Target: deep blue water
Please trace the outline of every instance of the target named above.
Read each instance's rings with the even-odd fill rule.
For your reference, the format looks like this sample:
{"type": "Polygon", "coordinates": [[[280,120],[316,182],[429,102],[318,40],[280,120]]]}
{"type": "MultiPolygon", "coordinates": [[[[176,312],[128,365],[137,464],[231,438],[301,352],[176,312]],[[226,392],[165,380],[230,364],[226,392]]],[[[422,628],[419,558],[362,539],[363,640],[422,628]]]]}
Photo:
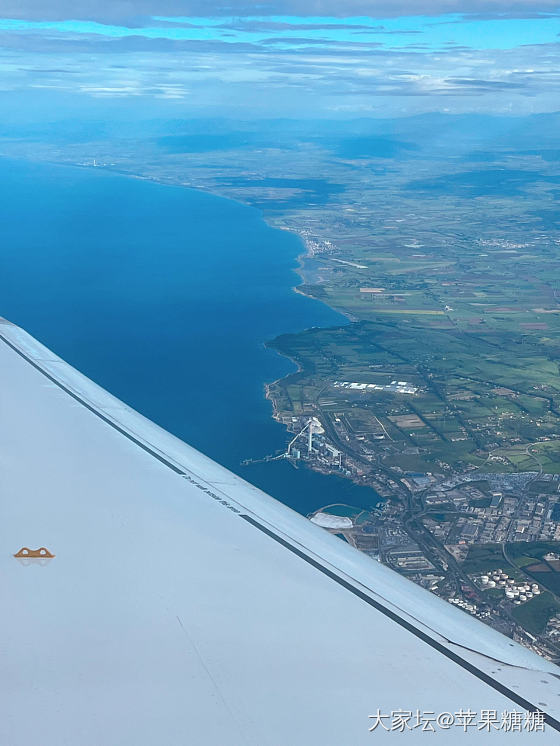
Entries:
{"type": "Polygon", "coordinates": [[[345,323],[343,317],[318,302],[293,293],[295,258],[302,248],[296,236],[269,228],[256,210],[200,192],[123,177],[101,171],[0,160],[0,314],[23,327],[88,376],[162,426],[303,514],[331,502],[346,502],[366,507],[376,502],[375,492],[336,477],[328,477],[281,462],[240,468],[240,460],[272,453],[286,444],[285,428],[272,420],[270,403],[264,398],[264,384],[292,371],[292,364],[263,346],[276,335],[313,326],[345,323]]]}

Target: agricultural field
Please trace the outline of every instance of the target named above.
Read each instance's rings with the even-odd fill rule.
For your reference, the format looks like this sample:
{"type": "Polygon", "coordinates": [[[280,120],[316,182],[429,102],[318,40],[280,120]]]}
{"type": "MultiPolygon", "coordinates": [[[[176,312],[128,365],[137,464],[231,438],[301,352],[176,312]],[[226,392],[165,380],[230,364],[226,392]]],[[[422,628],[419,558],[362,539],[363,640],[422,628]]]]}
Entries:
{"type": "Polygon", "coordinates": [[[549,619],[560,612],[560,605],[549,591],[544,593],[517,607],[512,611],[512,615],[519,624],[532,634],[537,635],[542,634],[549,619]]]}
{"type": "MultiPolygon", "coordinates": [[[[212,122],[219,135],[202,148],[207,126],[184,120],[140,135],[136,124],[116,139],[104,135],[39,142],[32,136],[2,141],[2,156],[104,168],[164,183],[210,191],[258,208],[271,226],[298,235],[302,248],[292,281],[298,292],[331,306],[347,318],[337,328],[310,329],[280,336],[267,344],[298,363],[298,372],[266,386],[274,417],[286,426],[286,444],[298,440],[291,451],[271,455],[327,473],[335,472],[371,488],[386,499],[384,512],[374,520],[424,552],[427,560],[446,576],[440,587],[452,592],[470,581],[464,574],[503,567],[502,541],[518,567],[507,572],[531,575],[548,592],[515,609],[522,626],[540,636],[560,594],[560,561],[546,559],[536,543],[553,545],[560,536],[559,481],[552,476],[560,474],[560,175],[560,120],[558,115],[519,117],[478,117],[430,114],[393,120],[353,119],[310,121],[212,122]],[[307,438],[314,422],[320,423],[311,447],[307,438]]],[[[501,594],[486,595],[500,620],[499,629],[522,635],[509,614],[500,615],[501,594]]],[[[560,648],[546,631],[540,641],[544,654],[560,659],[560,648]]],[[[374,518],[360,513],[355,522],[374,518]]]]}
{"type": "Polygon", "coordinates": [[[494,544],[488,544],[484,545],[474,545],[470,547],[467,557],[461,566],[468,574],[481,573],[486,573],[489,571],[504,567],[504,559],[500,545],[494,544]]]}
{"type": "Polygon", "coordinates": [[[301,371],[276,384],[272,395],[284,415],[298,415],[306,411],[341,420],[350,436],[376,447],[384,446],[387,464],[397,463],[407,449],[417,449],[415,467],[460,469],[484,466],[485,471],[539,471],[555,473],[560,471],[560,380],[557,363],[551,359],[548,346],[535,337],[519,345],[514,335],[503,335],[497,332],[482,337],[466,335],[458,330],[436,330],[410,323],[362,321],[334,329],[315,329],[296,335],[285,335],[275,340],[273,347],[299,362],[301,371]],[[405,382],[416,391],[410,394],[385,389],[394,381],[405,382]],[[368,388],[342,388],[336,385],[340,381],[367,384],[368,388]]]}
{"type": "Polygon", "coordinates": [[[277,338],[271,345],[300,363],[302,372],[268,388],[275,414],[281,421],[318,414],[339,431],[339,445],[352,441],[354,448],[372,449],[392,468],[415,471],[481,469],[491,472],[536,470],[551,474],[560,471],[558,439],[560,332],[560,223],[558,217],[560,130],[551,120],[528,117],[526,125],[539,149],[527,148],[526,137],[498,118],[467,122],[447,115],[399,119],[397,137],[386,121],[303,122],[265,123],[254,130],[241,121],[218,125],[224,136],[208,150],[187,147],[202,135],[194,123],[182,122],[182,136],[140,137],[129,132],[126,149],[109,139],[61,145],[22,140],[3,143],[4,156],[83,164],[88,158],[124,173],[215,192],[257,207],[273,227],[292,231],[302,239],[298,290],[345,314],[350,323],[337,329],[312,330],[277,338]],[[382,389],[352,392],[333,388],[335,380],[389,386],[392,380],[405,381],[419,390],[412,395],[382,389]],[[468,132],[468,138],[457,152],[458,132],[468,132]]]}
{"type": "Polygon", "coordinates": [[[346,314],[351,323],[340,328],[311,330],[274,339],[272,346],[298,362],[302,371],[273,386],[270,393],[281,419],[310,413],[341,421],[340,436],[362,450],[373,449],[388,467],[408,471],[458,471],[477,468],[491,473],[525,471],[560,472],[560,306],[557,299],[560,288],[560,233],[553,219],[558,178],[548,163],[530,170],[510,153],[487,170],[464,163],[435,177],[433,163],[414,163],[421,177],[411,183],[399,167],[360,183],[360,170],[346,174],[345,189],[330,196],[330,210],[296,208],[277,220],[285,227],[304,222],[308,254],[301,265],[304,282],[298,289],[346,314]],[[395,379],[417,389],[413,394],[387,390],[395,379]],[[336,381],[369,385],[366,389],[335,388],[336,381]]]}

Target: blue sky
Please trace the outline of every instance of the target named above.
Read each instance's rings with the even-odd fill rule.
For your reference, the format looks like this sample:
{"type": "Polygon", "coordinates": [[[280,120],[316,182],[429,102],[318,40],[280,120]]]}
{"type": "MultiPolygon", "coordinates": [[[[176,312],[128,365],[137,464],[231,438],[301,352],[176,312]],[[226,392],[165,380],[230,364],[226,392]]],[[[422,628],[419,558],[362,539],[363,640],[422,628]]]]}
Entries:
{"type": "Polygon", "coordinates": [[[520,113],[557,110],[560,85],[560,12],[550,4],[512,2],[502,7],[499,0],[489,0],[488,4],[462,3],[463,13],[439,13],[436,0],[419,16],[403,7],[400,15],[391,14],[388,7],[378,5],[380,12],[371,16],[352,14],[361,1],[336,3],[337,15],[264,14],[256,4],[235,15],[223,13],[205,17],[195,14],[171,15],[163,2],[155,5],[166,10],[164,15],[146,14],[143,1],[125,3],[129,13],[115,19],[114,4],[101,1],[90,7],[74,3],[57,9],[52,18],[41,16],[45,4],[21,1],[14,12],[9,0],[0,0],[0,16],[5,6],[8,11],[0,21],[0,95],[43,106],[49,100],[66,109],[99,108],[101,101],[129,99],[137,111],[149,105],[163,114],[250,116],[396,116],[426,111],[520,113]]]}
{"type": "Polygon", "coordinates": [[[463,14],[450,14],[437,17],[427,16],[406,16],[387,19],[363,16],[342,18],[330,17],[270,16],[222,17],[175,17],[155,16],[144,20],[145,25],[138,27],[84,20],[69,20],[47,21],[0,18],[0,30],[14,33],[55,34],[63,38],[95,35],[112,39],[138,36],[147,38],[185,41],[192,40],[213,40],[228,43],[269,43],[271,38],[276,39],[278,46],[294,47],[299,39],[302,46],[310,40],[327,44],[342,43],[377,43],[386,48],[404,48],[420,43],[431,49],[437,49],[449,44],[464,45],[476,49],[510,49],[523,45],[557,43],[560,32],[560,16],[524,18],[473,18],[463,14]]]}

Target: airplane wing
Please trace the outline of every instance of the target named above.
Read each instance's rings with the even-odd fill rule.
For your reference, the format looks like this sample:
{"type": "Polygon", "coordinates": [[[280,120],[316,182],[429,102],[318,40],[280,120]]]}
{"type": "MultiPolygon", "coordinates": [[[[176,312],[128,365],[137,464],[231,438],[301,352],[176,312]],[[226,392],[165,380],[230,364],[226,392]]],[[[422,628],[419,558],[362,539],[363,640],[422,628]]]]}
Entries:
{"type": "Polygon", "coordinates": [[[430,741],[434,730],[461,743],[558,743],[560,726],[560,669],[347,545],[188,446],[104,391],[16,326],[0,322],[0,542],[2,706],[0,744],[7,746],[185,746],[357,746],[370,743],[397,743],[401,729],[412,742],[430,741]],[[21,548],[49,550],[53,557],[13,557],[21,548]]]}

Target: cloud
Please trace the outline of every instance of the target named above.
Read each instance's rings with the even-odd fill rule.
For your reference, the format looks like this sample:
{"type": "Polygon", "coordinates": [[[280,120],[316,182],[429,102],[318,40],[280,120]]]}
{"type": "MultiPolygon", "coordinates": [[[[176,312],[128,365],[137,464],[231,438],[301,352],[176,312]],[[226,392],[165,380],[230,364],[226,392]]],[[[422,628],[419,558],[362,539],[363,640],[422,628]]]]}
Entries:
{"type": "Polygon", "coordinates": [[[319,46],[325,49],[331,50],[339,48],[347,50],[355,48],[356,49],[365,50],[382,46],[381,43],[372,42],[346,41],[339,41],[322,38],[314,38],[281,36],[263,39],[258,43],[265,46],[284,45],[291,45],[300,47],[311,46],[319,46]]]}
{"type": "Polygon", "coordinates": [[[478,91],[485,90],[506,90],[527,88],[527,85],[521,82],[516,82],[505,80],[490,80],[471,78],[456,78],[450,77],[445,80],[445,83],[452,87],[471,88],[469,89],[478,91]]]}
{"type": "MultiPolygon", "coordinates": [[[[227,54],[233,56],[260,52],[260,46],[247,42],[238,42],[231,44],[225,41],[211,39],[205,40],[181,40],[135,35],[114,38],[93,34],[81,34],[71,35],[51,33],[46,35],[27,33],[12,33],[0,32],[0,48],[25,53],[49,53],[64,56],[75,53],[96,53],[108,55],[114,54],[123,55],[143,52],[147,53],[146,64],[150,64],[149,58],[158,54],[176,54],[185,55],[190,53],[227,54]]],[[[81,60],[80,63],[86,65],[86,61],[81,60]]]]}
{"type": "Polygon", "coordinates": [[[237,19],[231,22],[219,24],[217,28],[229,29],[248,32],[263,32],[267,33],[272,31],[276,32],[283,31],[336,30],[354,31],[355,30],[366,30],[369,32],[381,32],[385,31],[384,26],[380,25],[374,26],[363,24],[357,24],[352,22],[342,23],[293,23],[276,20],[266,21],[246,18],[248,19],[237,19]]]}
{"type": "Polygon", "coordinates": [[[0,0],[0,16],[6,18],[45,20],[94,20],[107,23],[122,23],[131,27],[145,25],[151,16],[186,17],[206,17],[210,16],[233,17],[278,15],[338,17],[364,16],[376,18],[393,18],[401,16],[429,15],[435,16],[447,13],[477,14],[481,17],[534,17],[539,14],[554,13],[558,12],[558,0],[263,0],[251,3],[244,0],[48,0],[0,0]]]}
{"type": "MultiPolygon", "coordinates": [[[[243,112],[243,116],[297,116],[307,111],[318,117],[332,111],[348,114],[375,111],[383,113],[443,110],[461,111],[550,110],[560,98],[560,46],[555,40],[556,26],[548,21],[476,21],[443,17],[420,23],[422,19],[328,22],[316,17],[280,19],[223,17],[208,23],[188,21],[188,9],[232,11],[232,6],[209,0],[203,5],[196,0],[157,0],[157,14],[182,13],[176,20],[146,20],[146,14],[154,11],[152,0],[76,0],[71,3],[64,0],[0,0],[0,9],[6,16],[10,7],[38,17],[48,12],[85,18],[84,13],[107,22],[109,13],[130,24],[125,29],[84,23],[16,24],[5,23],[0,33],[2,89],[35,96],[40,91],[76,98],[78,110],[91,100],[98,106],[114,100],[114,105],[145,107],[146,111],[165,106],[186,112],[243,112]],[[491,47],[502,32],[507,43],[501,49],[491,47]],[[487,49],[474,49],[480,29],[480,41],[487,49]]],[[[422,3],[391,0],[391,9],[407,7],[410,13],[455,9],[455,0],[432,0],[422,3]]],[[[299,12],[335,13],[332,0],[298,0],[299,12]]],[[[463,9],[499,13],[503,0],[475,0],[461,4],[463,9]]],[[[363,12],[365,5],[361,0],[339,0],[336,12],[363,12]]],[[[296,7],[294,0],[274,0],[278,8],[296,7]]],[[[367,3],[380,14],[390,3],[367,3]]],[[[517,14],[523,3],[511,0],[517,14]]]]}
{"type": "Polygon", "coordinates": [[[378,34],[391,35],[401,35],[416,34],[420,34],[423,32],[418,29],[386,29],[382,27],[377,27],[376,29],[372,29],[368,32],[364,31],[359,31],[353,32],[357,35],[369,33],[373,31],[378,34]]]}
{"type": "Polygon", "coordinates": [[[274,45],[283,44],[303,46],[304,45],[320,45],[324,46],[333,43],[326,39],[298,37],[281,36],[279,37],[274,37],[266,38],[260,41],[260,44],[267,45],[274,45]]]}

